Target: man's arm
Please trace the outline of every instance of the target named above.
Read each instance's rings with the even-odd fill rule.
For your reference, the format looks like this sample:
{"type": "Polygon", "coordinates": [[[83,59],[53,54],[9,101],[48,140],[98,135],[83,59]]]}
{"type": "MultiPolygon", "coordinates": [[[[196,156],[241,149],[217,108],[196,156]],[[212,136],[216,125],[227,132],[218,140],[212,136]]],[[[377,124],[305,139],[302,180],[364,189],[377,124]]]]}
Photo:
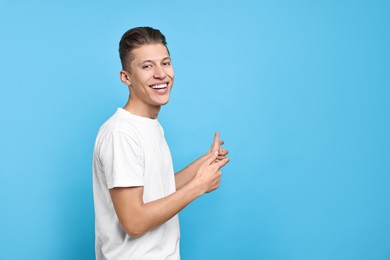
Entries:
{"type": "Polygon", "coordinates": [[[225,158],[228,153],[228,150],[221,147],[224,143],[224,142],[220,140],[220,136],[219,132],[216,132],[214,138],[212,145],[210,149],[207,153],[196,160],[180,171],[175,174],[176,190],[179,190],[187,184],[193,179],[197,172],[200,166],[202,165],[209,155],[211,153],[218,151],[218,156],[216,160],[221,160],[225,158]]]}
{"type": "Polygon", "coordinates": [[[166,197],[162,198],[158,200],[146,203],[143,202],[143,187],[117,188],[110,189],[110,193],[116,213],[123,228],[129,236],[134,237],[140,236],[148,231],[153,229],[167,221],[175,215],[191,202],[203,194],[214,190],[218,188],[220,184],[221,173],[220,169],[229,162],[229,158],[225,158],[216,162],[218,155],[218,151],[210,154],[198,168],[199,168],[192,180],[186,185],[179,190],[166,197]]]}

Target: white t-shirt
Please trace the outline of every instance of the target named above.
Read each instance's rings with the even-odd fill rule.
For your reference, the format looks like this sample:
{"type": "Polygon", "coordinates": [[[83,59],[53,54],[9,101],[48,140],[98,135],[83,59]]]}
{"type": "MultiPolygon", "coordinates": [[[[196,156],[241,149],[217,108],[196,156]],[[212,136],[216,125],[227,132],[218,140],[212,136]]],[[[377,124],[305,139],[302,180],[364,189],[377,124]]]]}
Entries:
{"type": "Polygon", "coordinates": [[[120,225],[108,190],[114,187],[127,187],[140,186],[144,187],[143,199],[145,203],[159,199],[175,192],[175,184],[173,166],[170,152],[164,136],[164,132],[157,119],[151,119],[134,115],[119,107],[116,112],[99,130],[96,140],[93,159],[93,182],[95,213],[95,243],[97,260],[110,259],[116,260],[129,259],[172,259],[176,260],[180,259],[179,246],[180,234],[178,216],[176,215],[167,222],[137,238],[130,238],[120,225]]]}

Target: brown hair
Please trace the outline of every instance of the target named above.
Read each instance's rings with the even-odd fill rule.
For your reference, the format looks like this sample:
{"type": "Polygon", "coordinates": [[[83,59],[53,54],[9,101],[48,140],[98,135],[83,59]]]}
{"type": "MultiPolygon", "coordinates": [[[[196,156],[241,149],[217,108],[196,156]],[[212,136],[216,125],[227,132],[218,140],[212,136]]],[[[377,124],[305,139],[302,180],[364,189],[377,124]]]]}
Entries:
{"type": "Polygon", "coordinates": [[[167,43],[165,37],[159,30],[149,27],[137,27],[131,29],[124,33],[120,41],[119,46],[119,53],[122,66],[122,69],[125,69],[130,63],[133,58],[131,53],[133,49],[137,48],[143,45],[152,44],[163,44],[167,48],[168,54],[169,52],[167,47],[167,43]]]}

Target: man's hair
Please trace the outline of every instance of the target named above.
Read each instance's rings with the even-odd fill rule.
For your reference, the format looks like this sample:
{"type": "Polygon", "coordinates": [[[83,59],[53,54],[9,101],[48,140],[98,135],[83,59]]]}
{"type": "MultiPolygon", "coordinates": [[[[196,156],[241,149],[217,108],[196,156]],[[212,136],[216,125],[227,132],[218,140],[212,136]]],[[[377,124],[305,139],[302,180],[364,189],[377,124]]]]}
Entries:
{"type": "Polygon", "coordinates": [[[167,43],[165,37],[159,30],[149,27],[137,27],[131,29],[124,33],[120,41],[119,46],[119,53],[122,66],[122,70],[123,69],[127,68],[134,57],[131,52],[135,49],[143,45],[154,44],[163,44],[167,48],[168,54],[169,52],[167,47],[167,43]]]}

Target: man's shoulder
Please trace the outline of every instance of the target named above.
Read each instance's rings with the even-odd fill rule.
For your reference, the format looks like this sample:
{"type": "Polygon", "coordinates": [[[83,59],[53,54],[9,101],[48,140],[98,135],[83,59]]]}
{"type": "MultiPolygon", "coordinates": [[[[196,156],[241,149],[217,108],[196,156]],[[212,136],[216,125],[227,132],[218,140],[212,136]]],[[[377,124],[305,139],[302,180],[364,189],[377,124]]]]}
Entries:
{"type": "Polygon", "coordinates": [[[130,137],[134,138],[137,136],[138,128],[137,130],[137,125],[135,121],[128,117],[123,116],[120,109],[118,109],[108,120],[104,122],[102,126],[100,128],[98,133],[98,137],[102,137],[117,134],[126,135],[130,137]]]}

